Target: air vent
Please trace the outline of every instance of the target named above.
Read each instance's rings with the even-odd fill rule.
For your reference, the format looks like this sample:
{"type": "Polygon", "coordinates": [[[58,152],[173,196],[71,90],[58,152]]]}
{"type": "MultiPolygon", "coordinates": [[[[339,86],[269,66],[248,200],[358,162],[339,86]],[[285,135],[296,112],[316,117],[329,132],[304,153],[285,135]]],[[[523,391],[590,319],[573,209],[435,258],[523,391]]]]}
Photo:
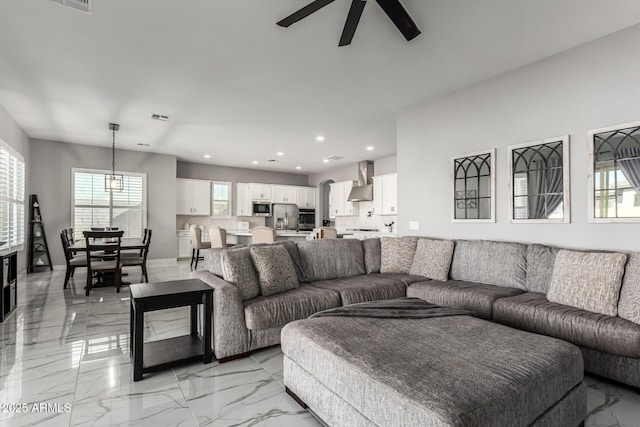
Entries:
{"type": "Polygon", "coordinates": [[[165,121],[165,122],[169,120],[169,116],[165,115],[155,114],[155,113],[151,115],[151,117],[152,119],[161,121],[165,121]]]}
{"type": "Polygon", "coordinates": [[[325,159],[331,161],[335,161],[344,159],[344,157],[335,155],[332,155],[325,157],[325,159]]]}
{"type": "Polygon", "coordinates": [[[267,162],[275,162],[278,160],[272,159],[268,159],[267,162]]]}
{"type": "Polygon", "coordinates": [[[92,14],[92,10],[93,0],[49,0],[55,3],[60,4],[72,9],[88,14],[92,14]]]}

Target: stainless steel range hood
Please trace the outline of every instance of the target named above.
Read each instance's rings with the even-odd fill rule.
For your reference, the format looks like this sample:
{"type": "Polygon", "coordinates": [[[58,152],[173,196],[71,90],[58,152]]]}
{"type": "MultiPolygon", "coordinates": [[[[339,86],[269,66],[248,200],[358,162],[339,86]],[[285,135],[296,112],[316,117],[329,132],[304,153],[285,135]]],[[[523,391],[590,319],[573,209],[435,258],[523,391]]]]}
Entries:
{"type": "Polygon", "coordinates": [[[374,162],[369,160],[358,162],[358,186],[352,188],[347,200],[353,202],[364,201],[373,201],[373,186],[374,166],[374,162]]]}

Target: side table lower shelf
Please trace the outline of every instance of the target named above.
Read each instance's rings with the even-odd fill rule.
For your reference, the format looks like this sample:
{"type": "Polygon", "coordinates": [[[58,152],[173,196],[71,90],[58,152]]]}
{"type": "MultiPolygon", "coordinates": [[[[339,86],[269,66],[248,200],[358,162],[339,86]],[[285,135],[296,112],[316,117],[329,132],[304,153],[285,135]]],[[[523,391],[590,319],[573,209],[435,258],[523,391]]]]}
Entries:
{"type": "Polygon", "coordinates": [[[197,360],[202,360],[204,355],[203,348],[203,341],[200,336],[185,335],[177,337],[155,341],[145,342],[145,347],[143,357],[143,373],[156,371],[175,366],[185,362],[197,360]]]}

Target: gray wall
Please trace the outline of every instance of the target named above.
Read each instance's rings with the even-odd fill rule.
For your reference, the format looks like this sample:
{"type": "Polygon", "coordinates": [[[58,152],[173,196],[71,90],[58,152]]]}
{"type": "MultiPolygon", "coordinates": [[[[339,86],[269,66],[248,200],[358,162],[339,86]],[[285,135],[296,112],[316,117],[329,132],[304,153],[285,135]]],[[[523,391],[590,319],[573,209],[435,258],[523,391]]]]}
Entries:
{"type": "Polygon", "coordinates": [[[587,205],[587,169],[587,130],[640,120],[640,57],[637,53],[640,45],[640,25],[623,31],[403,112],[399,115],[398,126],[399,233],[449,238],[476,238],[548,243],[569,247],[640,250],[639,224],[589,224],[587,205]],[[571,135],[571,224],[510,224],[509,219],[507,146],[558,136],[565,134],[571,135]],[[451,222],[451,156],[491,148],[497,148],[496,164],[497,224],[464,224],[451,222]],[[408,231],[408,223],[413,220],[420,220],[420,232],[408,231]]]}
{"type": "MultiPolygon", "coordinates": [[[[357,170],[358,172],[357,162],[355,162],[350,164],[315,174],[309,175],[309,185],[316,187],[322,182],[328,179],[332,179],[336,182],[351,180],[357,180],[357,170]]],[[[381,158],[383,159],[374,160],[374,175],[382,175],[396,172],[397,168],[396,164],[397,160],[396,156],[381,158]]]]}
{"type": "Polygon", "coordinates": [[[256,183],[277,184],[306,186],[310,183],[307,175],[299,174],[258,170],[246,168],[239,168],[179,161],[177,163],[177,178],[185,178],[211,180],[229,181],[234,183],[241,182],[247,183],[251,182],[256,183]]]}
{"type": "MultiPolygon", "coordinates": [[[[106,148],[46,140],[31,140],[30,177],[31,184],[30,193],[38,195],[54,265],[64,265],[64,257],[59,238],[59,230],[70,226],[72,205],[71,186],[71,169],[75,167],[108,170],[111,166],[111,150],[106,148]]],[[[162,259],[177,258],[177,247],[175,229],[176,205],[176,158],[172,156],[123,150],[116,150],[116,169],[122,171],[147,173],[147,189],[148,227],[153,230],[149,259],[162,259]]]]}
{"type": "MultiPolygon", "coordinates": [[[[30,186],[29,178],[30,166],[29,137],[13,119],[5,109],[0,104],[0,139],[11,146],[24,157],[25,163],[25,180],[26,182],[25,205],[28,205],[29,184],[30,186]]],[[[29,212],[27,208],[25,211],[25,241],[24,250],[18,253],[18,271],[21,272],[26,269],[28,250],[29,229],[27,225],[29,218],[29,212]]]]}

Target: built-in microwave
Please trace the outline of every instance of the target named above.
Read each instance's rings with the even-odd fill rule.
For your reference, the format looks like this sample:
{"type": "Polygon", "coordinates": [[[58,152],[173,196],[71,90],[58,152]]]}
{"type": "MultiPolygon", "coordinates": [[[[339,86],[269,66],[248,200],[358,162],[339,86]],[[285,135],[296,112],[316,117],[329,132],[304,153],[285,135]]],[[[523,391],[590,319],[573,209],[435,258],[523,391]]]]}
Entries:
{"type": "Polygon", "coordinates": [[[252,215],[255,216],[263,216],[267,217],[271,216],[271,204],[268,202],[261,202],[253,201],[252,204],[252,215]]]}

